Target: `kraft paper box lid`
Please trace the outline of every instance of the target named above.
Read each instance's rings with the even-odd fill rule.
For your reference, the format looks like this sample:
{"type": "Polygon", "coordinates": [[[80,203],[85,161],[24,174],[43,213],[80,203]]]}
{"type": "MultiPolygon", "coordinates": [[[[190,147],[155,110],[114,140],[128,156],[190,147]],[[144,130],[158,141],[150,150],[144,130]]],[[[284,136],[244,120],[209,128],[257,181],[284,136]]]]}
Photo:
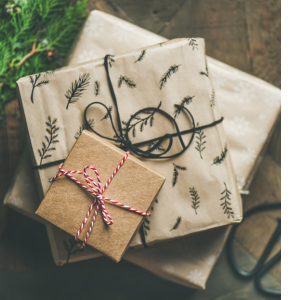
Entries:
{"type": "MultiPolygon", "coordinates": [[[[109,184],[103,195],[104,196],[144,212],[148,212],[157,194],[165,180],[164,175],[148,166],[130,154],[109,184]]],[[[61,176],[54,181],[36,213],[43,218],[74,236],[78,231],[94,198],[80,186],[65,176],[61,176]]],[[[100,208],[87,243],[109,257],[118,262],[125,252],[132,238],[142,224],[144,217],[138,214],[105,201],[105,208],[113,219],[113,224],[109,226],[103,221],[100,208]]],[[[87,131],[83,131],[72,149],[63,166],[63,170],[83,170],[85,166],[93,166],[99,173],[103,187],[125,155],[125,152],[94,134],[87,131]]],[[[94,208],[79,237],[82,241],[85,237],[94,214],[94,208]]],[[[80,182],[85,183],[84,176],[79,174],[71,174],[80,182]]],[[[95,174],[87,173],[96,181],[95,174]]]]}

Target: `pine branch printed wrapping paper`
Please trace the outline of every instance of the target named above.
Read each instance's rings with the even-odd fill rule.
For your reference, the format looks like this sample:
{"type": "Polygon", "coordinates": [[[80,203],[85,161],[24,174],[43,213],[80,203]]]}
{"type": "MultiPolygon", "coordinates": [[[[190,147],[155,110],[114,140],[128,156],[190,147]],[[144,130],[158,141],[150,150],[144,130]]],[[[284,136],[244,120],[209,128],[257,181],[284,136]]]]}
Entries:
{"type": "MultiPolygon", "coordinates": [[[[212,108],[210,102],[212,87],[209,77],[201,75],[207,70],[204,39],[196,39],[198,45],[196,50],[189,46],[189,39],[178,39],[145,48],[148,55],[138,63],[134,63],[141,50],[136,50],[123,55],[113,57],[112,67],[109,67],[109,74],[117,101],[117,105],[112,102],[103,60],[98,60],[88,63],[56,70],[53,74],[43,74],[49,82],[43,89],[36,90],[35,94],[39,101],[31,103],[28,87],[30,83],[29,77],[22,78],[17,82],[20,96],[20,101],[26,120],[33,153],[33,166],[40,165],[40,144],[44,137],[45,126],[48,126],[49,115],[56,120],[55,124],[59,129],[59,140],[50,156],[45,156],[43,163],[45,164],[66,158],[75,143],[74,136],[83,122],[84,112],[88,105],[87,118],[95,120],[93,130],[111,139],[116,136],[110,118],[102,119],[108,113],[98,101],[104,103],[106,107],[113,106],[112,117],[115,125],[117,106],[120,116],[120,123],[124,125],[138,110],[153,107],[153,113],[147,110],[135,116],[132,124],[136,125],[128,129],[131,143],[137,143],[175,132],[173,123],[157,112],[157,108],[172,114],[176,105],[189,95],[193,95],[193,101],[188,101],[188,108],[197,123],[203,126],[221,119],[216,107],[212,108]],[[101,87],[101,93],[95,102],[94,88],[92,83],[99,80],[101,87]],[[66,89],[70,99],[66,102],[66,89]]],[[[241,221],[242,217],[242,206],[229,154],[218,166],[212,164],[214,157],[222,152],[227,140],[221,123],[206,129],[206,158],[199,160],[199,153],[194,149],[195,139],[183,154],[170,159],[149,159],[145,161],[155,169],[166,175],[167,179],[158,196],[159,202],[155,203],[146,239],[148,244],[158,241],[166,240],[241,221]],[[228,218],[220,204],[220,195],[224,189],[224,181],[231,193],[232,218],[228,218]],[[195,187],[201,199],[201,205],[197,210],[197,215],[191,207],[189,186],[195,187]],[[175,186],[173,177],[174,165],[184,167],[185,171],[181,169],[175,186]],[[170,230],[174,225],[174,217],[180,215],[182,219],[179,230],[170,230]]],[[[37,169],[44,195],[50,186],[48,179],[56,174],[57,166],[37,169]]],[[[187,113],[182,111],[176,118],[179,127],[182,132],[191,129],[192,123],[187,113]]],[[[178,138],[173,138],[173,144],[168,155],[180,152],[182,148],[178,138]]],[[[142,240],[137,233],[131,242],[131,246],[141,245],[142,240]]],[[[192,133],[181,136],[187,145],[192,133]]],[[[167,149],[170,142],[166,141],[160,145],[167,149]]]]}
{"type": "MultiPolygon", "coordinates": [[[[230,149],[233,166],[239,189],[246,192],[250,185],[261,158],[261,154],[267,141],[273,126],[280,112],[281,96],[281,90],[262,80],[207,56],[207,63],[209,72],[214,88],[211,94],[211,106],[217,103],[221,114],[224,118],[223,124],[230,149]]],[[[167,39],[101,11],[91,11],[83,30],[74,46],[68,64],[75,64],[102,57],[107,54],[120,54],[120,52],[130,51],[136,48],[143,48],[135,55],[136,61],[147,46],[158,43],[162,45],[167,39]],[[118,46],[122,42],[122,49],[118,46]]],[[[194,38],[189,38],[191,50],[195,52],[198,46],[194,38]]],[[[135,64],[142,63],[147,57],[147,52],[142,61],[135,64]]],[[[186,96],[185,94],[177,104],[186,96]]],[[[202,73],[208,73],[204,69],[202,73]]]]}

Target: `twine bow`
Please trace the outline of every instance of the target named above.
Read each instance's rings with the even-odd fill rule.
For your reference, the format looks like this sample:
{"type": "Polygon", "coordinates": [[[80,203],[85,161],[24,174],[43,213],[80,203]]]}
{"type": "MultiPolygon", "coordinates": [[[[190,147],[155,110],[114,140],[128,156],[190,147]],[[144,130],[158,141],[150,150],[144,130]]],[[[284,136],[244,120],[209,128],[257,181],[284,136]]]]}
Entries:
{"type": "Polygon", "coordinates": [[[124,163],[128,156],[130,152],[128,150],[125,155],[119,164],[102,189],[101,188],[101,183],[100,176],[98,172],[94,167],[90,166],[86,166],[83,171],[66,171],[62,168],[62,164],[60,164],[59,169],[60,173],[54,177],[50,179],[51,182],[62,175],[66,175],[94,196],[95,198],[90,207],[75,237],[75,240],[78,240],[80,234],[88,219],[91,212],[96,204],[96,207],[93,218],[91,222],[90,227],[80,248],[83,248],[86,244],[89,236],[93,228],[96,217],[101,204],[102,215],[103,219],[107,225],[113,225],[113,220],[107,211],[104,204],[104,200],[105,200],[131,211],[139,214],[143,216],[147,216],[150,215],[150,212],[147,213],[140,211],[116,201],[103,196],[103,192],[104,192],[115,175],[120,168],[124,163]],[[73,173],[84,175],[86,182],[90,188],[87,187],[70,174],[75,174],[73,173]],[[91,169],[95,172],[97,179],[97,184],[86,172],[87,169],[91,169]]]}

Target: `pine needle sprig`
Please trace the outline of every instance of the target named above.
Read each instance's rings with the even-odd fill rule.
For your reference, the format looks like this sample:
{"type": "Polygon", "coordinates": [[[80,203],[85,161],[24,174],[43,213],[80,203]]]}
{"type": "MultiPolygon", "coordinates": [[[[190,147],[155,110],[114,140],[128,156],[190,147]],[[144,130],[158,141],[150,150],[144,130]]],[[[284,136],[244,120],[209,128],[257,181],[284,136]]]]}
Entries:
{"type": "Polygon", "coordinates": [[[134,63],[136,63],[142,61],[146,53],[146,50],[143,50],[138,58],[134,63]]]}
{"type": "Polygon", "coordinates": [[[90,76],[90,74],[88,73],[84,73],[83,75],[79,75],[79,79],[74,82],[72,82],[71,86],[67,91],[65,95],[68,101],[66,108],[67,110],[69,106],[69,105],[78,101],[79,99],[83,94],[83,93],[87,88],[89,84],[90,76]]]}
{"type": "Polygon", "coordinates": [[[189,44],[190,47],[191,45],[192,49],[193,50],[196,48],[198,51],[198,45],[196,39],[192,38],[188,38],[189,44]]]}
{"type": "Polygon", "coordinates": [[[113,59],[113,55],[109,55],[108,58],[108,63],[111,69],[112,66],[112,63],[116,61],[113,59]]]}
{"type": "Polygon", "coordinates": [[[224,181],[225,189],[225,190],[220,194],[224,196],[219,200],[223,201],[220,205],[223,209],[224,210],[224,214],[227,214],[229,220],[230,217],[234,218],[234,213],[232,208],[231,207],[231,202],[228,201],[231,201],[230,197],[231,193],[227,188],[226,184],[224,181]]]}
{"type": "Polygon", "coordinates": [[[38,151],[40,158],[40,165],[41,165],[43,160],[48,158],[52,156],[53,155],[48,153],[57,149],[52,146],[52,145],[59,142],[58,138],[57,140],[58,135],[57,131],[59,130],[59,127],[56,126],[57,118],[56,118],[52,121],[50,116],[48,116],[48,120],[49,121],[45,122],[46,126],[46,131],[48,134],[49,135],[45,135],[45,137],[47,145],[46,146],[45,142],[42,142],[42,148],[40,149],[38,149],[38,151]]]}
{"type": "MultiPolygon", "coordinates": [[[[166,149],[160,146],[158,146],[154,149],[159,152],[164,152],[166,149]]],[[[148,149],[150,149],[156,144],[154,142],[150,142],[148,145],[148,149]]]]}
{"type": "Polygon", "coordinates": [[[196,216],[197,214],[197,210],[199,207],[200,202],[199,200],[200,198],[197,191],[196,191],[194,187],[190,188],[189,187],[189,191],[192,198],[192,206],[191,206],[195,211],[196,216]]]}
{"type": "Polygon", "coordinates": [[[111,113],[113,109],[113,108],[114,107],[110,106],[109,105],[107,113],[105,115],[101,120],[102,121],[108,119],[111,114],[111,113]]]}
{"type": "Polygon", "coordinates": [[[176,223],[174,225],[170,230],[170,231],[175,230],[177,230],[181,223],[182,219],[182,218],[180,215],[177,219],[176,223]]]}
{"type": "Polygon", "coordinates": [[[166,73],[164,73],[160,81],[160,90],[164,87],[167,81],[171,76],[173,74],[174,74],[179,70],[179,66],[182,66],[180,65],[175,65],[175,64],[171,66],[166,73]]]}
{"type": "Polygon", "coordinates": [[[124,131],[128,130],[128,132],[132,131],[132,136],[135,137],[136,135],[136,128],[139,124],[139,128],[140,132],[142,132],[144,128],[144,126],[147,126],[149,120],[149,124],[151,128],[153,125],[155,112],[156,113],[160,107],[162,103],[160,102],[157,108],[151,112],[152,111],[144,111],[140,114],[143,114],[147,116],[143,118],[136,116],[133,118],[137,121],[134,123],[129,125],[127,129],[128,122],[122,121],[122,124],[126,126],[127,127],[123,128],[124,131]]]}
{"type": "MultiPolygon", "coordinates": [[[[0,112],[0,128],[4,124],[6,112],[5,103],[10,100],[17,98],[16,87],[16,82],[19,78],[33,74],[39,74],[48,70],[52,70],[61,67],[65,64],[67,55],[75,39],[87,16],[87,0],[80,1],[58,0],[44,0],[12,1],[4,0],[0,2],[0,112]]],[[[43,80],[43,82],[35,82],[35,75],[32,78],[33,90],[37,87],[43,87],[48,80],[43,80]]],[[[30,100],[34,101],[34,91],[30,100]]]]}
{"type": "Polygon", "coordinates": [[[176,106],[176,110],[174,112],[174,118],[176,118],[180,113],[183,109],[185,105],[187,105],[191,103],[193,98],[196,96],[186,96],[181,102],[180,104],[176,106]]]}
{"type": "Polygon", "coordinates": [[[217,165],[222,163],[226,157],[228,152],[227,144],[226,143],[223,151],[222,149],[221,155],[214,158],[212,166],[213,165],[215,165],[213,164],[217,165]]]}
{"type": "MultiPolygon", "coordinates": [[[[203,130],[201,129],[196,132],[196,145],[195,149],[199,152],[201,160],[202,158],[203,160],[202,152],[207,148],[204,146],[206,143],[206,141],[204,140],[206,137],[206,135],[205,135],[203,130]]],[[[197,125],[198,127],[198,122],[197,125]]]]}
{"type": "Polygon", "coordinates": [[[90,130],[90,128],[94,128],[94,123],[95,125],[94,119],[89,119],[87,123],[82,124],[79,129],[74,136],[75,139],[77,140],[81,134],[83,130],[90,130]]]}
{"type": "MultiPolygon", "coordinates": [[[[149,218],[151,217],[151,213],[150,215],[146,217],[142,225],[142,229],[144,233],[145,237],[146,236],[148,235],[148,231],[150,231],[150,222],[149,218]]],[[[155,199],[155,203],[158,203],[158,201],[159,200],[155,199]]],[[[151,209],[153,212],[153,207],[155,206],[152,206],[151,209]]]]}
{"type": "Polygon", "coordinates": [[[65,240],[63,240],[63,244],[64,248],[68,254],[67,257],[66,264],[70,262],[69,261],[71,255],[75,255],[80,253],[84,251],[84,248],[79,248],[79,246],[83,243],[80,241],[78,241],[73,238],[70,238],[68,241],[68,242],[65,240]],[[78,249],[73,250],[73,248],[76,246],[78,246],[78,249]]]}
{"type": "Polygon", "coordinates": [[[101,86],[99,81],[95,81],[94,84],[94,94],[97,98],[98,94],[99,96],[101,92],[100,88],[101,86]]]}
{"type": "Polygon", "coordinates": [[[30,81],[32,85],[31,100],[32,103],[34,103],[33,98],[34,91],[36,87],[42,87],[40,86],[45,85],[49,83],[49,80],[45,80],[38,82],[37,82],[41,76],[41,74],[37,74],[36,76],[35,74],[35,79],[33,79],[33,76],[30,76],[30,81]]]}
{"type": "Polygon", "coordinates": [[[120,88],[121,87],[123,82],[127,85],[127,87],[131,88],[135,88],[136,86],[136,84],[129,78],[125,76],[120,75],[120,77],[118,83],[118,88],[120,88]]]}
{"type": "Polygon", "coordinates": [[[185,167],[180,166],[173,163],[173,171],[172,186],[173,187],[175,186],[178,180],[179,172],[180,171],[184,171],[188,169],[185,167]]]}
{"type": "Polygon", "coordinates": [[[200,72],[200,75],[204,75],[204,76],[208,77],[208,74],[204,72],[200,72]]]}

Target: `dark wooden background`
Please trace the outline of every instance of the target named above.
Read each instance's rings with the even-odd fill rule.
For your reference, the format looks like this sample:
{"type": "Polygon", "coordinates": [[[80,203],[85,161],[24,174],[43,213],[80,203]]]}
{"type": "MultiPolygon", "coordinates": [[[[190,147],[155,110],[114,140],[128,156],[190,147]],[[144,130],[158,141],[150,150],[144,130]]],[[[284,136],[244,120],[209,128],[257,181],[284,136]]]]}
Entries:
{"type": "MultiPolygon", "coordinates": [[[[101,258],[59,267],[54,266],[45,227],[1,205],[25,145],[25,128],[21,121],[17,100],[13,100],[6,105],[7,114],[6,125],[0,129],[0,299],[85,299],[89,297],[119,299],[269,299],[255,291],[252,281],[246,282],[239,280],[229,268],[224,251],[209,279],[206,291],[197,291],[165,281],[148,272],[125,261],[116,264],[105,258],[101,258]]],[[[281,82],[281,0],[241,1],[213,0],[89,0],[89,9],[99,9],[122,18],[170,39],[180,37],[203,37],[206,41],[206,54],[267,81],[280,88],[281,82]]],[[[251,188],[251,195],[244,198],[245,209],[261,202],[278,200],[280,196],[280,121],[275,131],[266,156],[251,188]]],[[[260,216],[244,225],[244,234],[237,236],[238,254],[244,265],[249,267],[259,257],[268,238],[275,227],[276,219],[281,214],[274,212],[264,216],[260,216]]],[[[266,279],[266,283],[280,288],[280,265],[276,267],[266,279]]]]}

